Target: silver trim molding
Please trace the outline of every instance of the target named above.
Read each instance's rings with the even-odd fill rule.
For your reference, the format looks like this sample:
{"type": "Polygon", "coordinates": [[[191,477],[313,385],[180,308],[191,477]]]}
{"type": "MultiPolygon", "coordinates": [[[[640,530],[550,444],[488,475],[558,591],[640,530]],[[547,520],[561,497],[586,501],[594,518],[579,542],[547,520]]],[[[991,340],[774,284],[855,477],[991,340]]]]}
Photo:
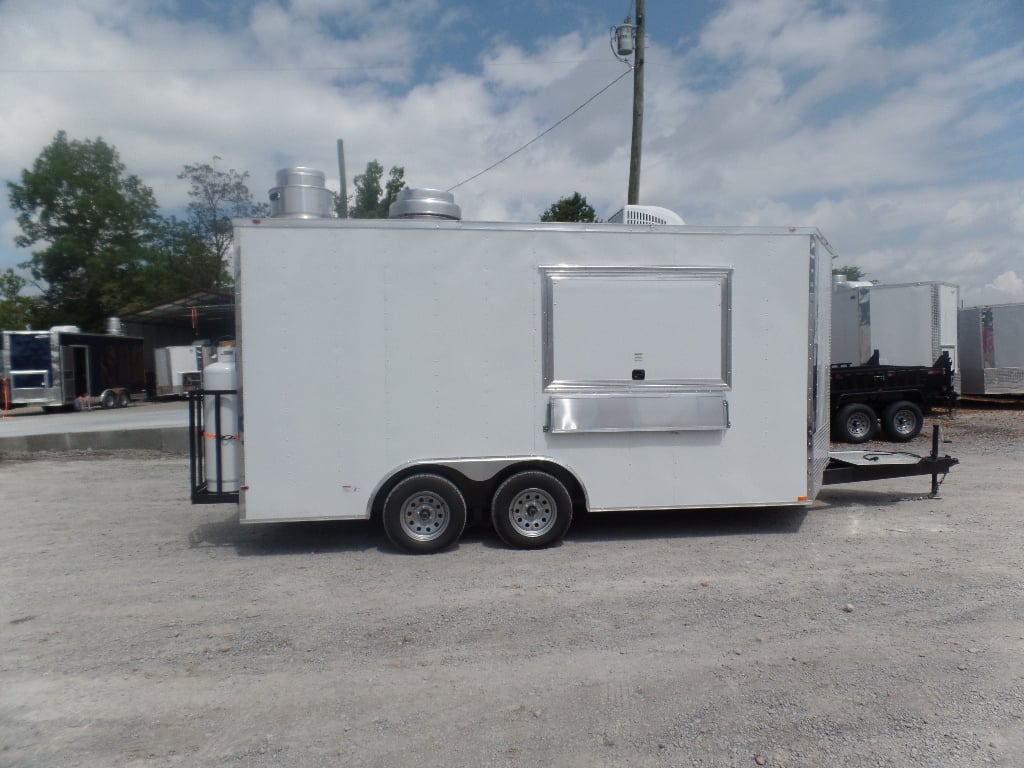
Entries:
{"type": "Polygon", "coordinates": [[[607,394],[556,395],[551,397],[547,430],[555,434],[604,432],[679,431],[723,431],[729,427],[728,402],[720,391],[697,393],[647,394],[643,395],[607,394]]]}

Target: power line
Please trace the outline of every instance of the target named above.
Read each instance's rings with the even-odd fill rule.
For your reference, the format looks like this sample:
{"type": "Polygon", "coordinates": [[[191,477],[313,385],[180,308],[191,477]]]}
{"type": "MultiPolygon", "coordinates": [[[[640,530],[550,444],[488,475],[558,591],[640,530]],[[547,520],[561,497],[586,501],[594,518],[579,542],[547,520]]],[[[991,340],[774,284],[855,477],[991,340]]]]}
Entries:
{"type": "MultiPolygon", "coordinates": [[[[121,74],[192,74],[223,73],[324,72],[354,72],[381,71],[408,68],[408,63],[332,66],[238,66],[128,67],[92,68],[86,67],[64,68],[16,68],[0,67],[0,75],[69,74],[96,75],[121,74]]],[[[532,67],[538,64],[567,66],[599,62],[602,59],[579,59],[563,60],[556,59],[525,62],[489,62],[488,67],[499,69],[521,67],[532,67]]]]}
{"type": "Polygon", "coordinates": [[[450,187],[446,191],[451,191],[483,175],[511,158],[539,140],[580,111],[624,77],[632,72],[632,68],[627,70],[614,79],[569,113],[538,135],[496,162],[477,173],[450,187]]]}

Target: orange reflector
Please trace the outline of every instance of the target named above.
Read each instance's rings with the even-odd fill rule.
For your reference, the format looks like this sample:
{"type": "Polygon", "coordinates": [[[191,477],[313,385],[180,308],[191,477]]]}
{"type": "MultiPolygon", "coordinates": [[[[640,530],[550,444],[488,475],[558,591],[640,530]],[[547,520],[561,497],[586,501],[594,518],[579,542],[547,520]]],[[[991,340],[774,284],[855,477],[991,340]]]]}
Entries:
{"type": "Polygon", "coordinates": [[[798,501],[803,502],[808,500],[808,497],[806,496],[798,496],[797,499],[798,501]]]}

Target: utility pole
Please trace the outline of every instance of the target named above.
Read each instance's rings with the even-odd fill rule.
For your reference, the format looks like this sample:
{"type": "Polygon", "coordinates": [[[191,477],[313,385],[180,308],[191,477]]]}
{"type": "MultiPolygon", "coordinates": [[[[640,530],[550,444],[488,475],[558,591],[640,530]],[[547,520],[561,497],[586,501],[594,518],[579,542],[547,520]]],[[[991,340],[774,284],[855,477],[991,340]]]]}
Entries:
{"type": "Polygon", "coordinates": [[[347,192],[346,171],[344,155],[343,140],[338,138],[337,143],[337,150],[339,170],[340,187],[339,198],[336,205],[336,210],[338,214],[339,218],[348,218],[347,205],[347,192]]]}
{"type": "Polygon", "coordinates": [[[633,70],[634,80],[632,129],[631,148],[627,203],[631,205],[638,204],[641,163],[641,154],[643,114],[644,86],[645,12],[645,0],[636,0],[636,32],[633,70]]]}

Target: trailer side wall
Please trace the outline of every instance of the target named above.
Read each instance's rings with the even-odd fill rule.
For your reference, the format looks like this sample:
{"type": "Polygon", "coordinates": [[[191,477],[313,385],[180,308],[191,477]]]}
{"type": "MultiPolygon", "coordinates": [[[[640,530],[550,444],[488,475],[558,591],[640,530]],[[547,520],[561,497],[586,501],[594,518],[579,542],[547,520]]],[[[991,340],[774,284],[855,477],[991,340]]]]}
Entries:
{"type": "Polygon", "coordinates": [[[246,520],[366,518],[375,485],[408,463],[487,457],[544,457],[564,466],[583,482],[593,510],[797,504],[814,497],[828,453],[828,339],[829,273],[814,270],[815,258],[830,262],[822,240],[808,232],[743,233],[672,227],[549,227],[408,222],[275,222],[237,223],[239,359],[244,415],[243,515],[246,520]],[[674,430],[656,426],[667,397],[671,407],[716,398],[727,401],[729,427],[691,413],[674,430]],[[552,429],[552,414],[567,396],[588,415],[567,430],[552,429]],[[552,290],[552,274],[575,275],[552,290]],[[817,322],[824,323],[825,341],[816,335],[817,322]]]}

